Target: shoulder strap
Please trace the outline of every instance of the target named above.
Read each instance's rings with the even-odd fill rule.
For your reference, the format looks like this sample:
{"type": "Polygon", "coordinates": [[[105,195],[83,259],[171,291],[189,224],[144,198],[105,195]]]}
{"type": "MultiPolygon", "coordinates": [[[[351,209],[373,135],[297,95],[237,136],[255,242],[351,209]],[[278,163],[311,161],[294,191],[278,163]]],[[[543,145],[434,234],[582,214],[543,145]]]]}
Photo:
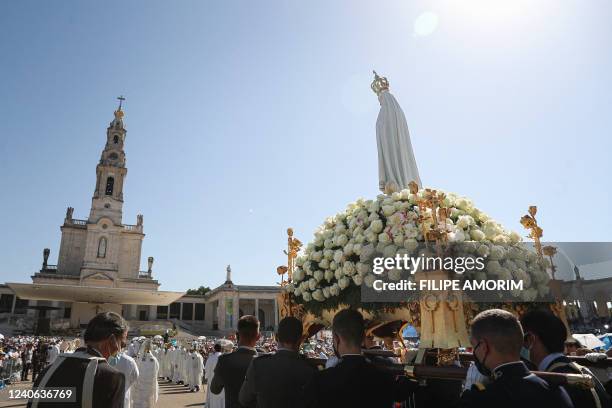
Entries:
{"type": "Polygon", "coordinates": [[[580,366],[574,362],[559,361],[559,362],[554,363],[549,366],[546,371],[551,372],[558,368],[565,367],[570,367],[575,370],[578,372],[576,373],[582,373],[581,366],[580,366]]]}
{"type": "MultiPolygon", "coordinates": [[[[552,372],[555,368],[566,367],[570,367],[578,373],[590,376],[594,382],[597,381],[591,372],[586,368],[573,361],[569,362],[558,362],[550,366],[548,370],[552,372]]],[[[597,392],[594,383],[593,386],[589,388],[590,393],[591,392],[593,399],[596,408],[602,408],[601,400],[597,392]]]]}
{"type": "MultiPolygon", "coordinates": [[[[60,356],[49,368],[38,385],[38,388],[44,388],[51,377],[55,372],[60,365],[64,362],[64,356],[60,356]]],[[[32,398],[32,404],[31,408],[37,408],[39,403],[39,398],[32,398]]]]}
{"type": "MultiPolygon", "coordinates": [[[[60,355],[54,363],[50,366],[38,386],[38,388],[44,388],[49,380],[62,363],[68,358],[74,358],[86,360],[89,360],[84,377],[82,394],[81,407],[84,408],[92,408],[93,387],[99,361],[105,359],[101,357],[94,356],[81,352],[76,353],[60,355]]],[[[39,400],[38,398],[32,400],[32,404],[31,408],[38,408],[39,400]]]]}
{"type": "Polygon", "coordinates": [[[92,358],[88,364],[86,369],[85,374],[83,385],[82,396],[82,408],[92,408],[93,390],[95,376],[98,366],[99,358],[92,358]]]}

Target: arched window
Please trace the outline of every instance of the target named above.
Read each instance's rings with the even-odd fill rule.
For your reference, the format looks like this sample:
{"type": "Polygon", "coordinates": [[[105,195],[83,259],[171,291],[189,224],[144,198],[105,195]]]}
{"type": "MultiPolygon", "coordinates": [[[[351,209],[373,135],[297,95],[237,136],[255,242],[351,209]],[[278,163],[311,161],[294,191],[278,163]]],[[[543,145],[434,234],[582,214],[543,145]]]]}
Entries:
{"type": "Polygon", "coordinates": [[[114,143],[114,144],[118,144],[119,143],[119,139],[118,135],[115,135],[113,139],[114,143]]]}
{"type": "Polygon", "coordinates": [[[107,245],[107,241],[106,237],[102,237],[99,241],[97,256],[99,258],[105,258],[106,254],[107,245]]]}
{"type": "Polygon", "coordinates": [[[105,194],[108,195],[112,195],[113,193],[114,182],[114,178],[113,177],[109,177],[107,178],[105,194]]]}

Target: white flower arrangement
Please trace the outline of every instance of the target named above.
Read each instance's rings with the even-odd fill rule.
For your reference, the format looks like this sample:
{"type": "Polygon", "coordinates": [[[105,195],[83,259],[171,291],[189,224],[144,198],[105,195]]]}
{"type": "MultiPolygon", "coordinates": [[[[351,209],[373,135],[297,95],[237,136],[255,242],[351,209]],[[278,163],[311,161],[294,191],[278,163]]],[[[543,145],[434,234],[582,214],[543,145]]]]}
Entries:
{"type": "MultiPolygon", "coordinates": [[[[285,290],[292,293],[300,303],[331,301],[350,288],[359,288],[363,283],[370,288],[378,277],[372,273],[372,261],[375,256],[393,257],[397,254],[415,254],[419,242],[423,242],[423,225],[417,223],[420,215],[416,196],[406,189],[390,196],[380,195],[374,200],[360,199],[348,205],[345,211],[327,219],[315,232],[313,241],[306,246],[303,252],[298,256],[292,284],[285,286],[285,290]]],[[[470,256],[486,258],[486,269],[482,271],[466,271],[466,279],[523,279],[525,290],[514,293],[519,301],[529,301],[547,293],[549,276],[546,272],[546,262],[521,245],[522,238],[518,233],[506,230],[482,211],[474,207],[471,200],[447,192],[443,204],[447,207],[449,216],[446,221],[449,242],[463,242],[462,247],[470,256]]],[[[385,271],[391,280],[400,279],[398,270],[385,271]]],[[[431,227],[431,220],[425,220],[425,228],[431,227]]],[[[424,190],[420,190],[417,194],[422,194],[424,190]]]]}

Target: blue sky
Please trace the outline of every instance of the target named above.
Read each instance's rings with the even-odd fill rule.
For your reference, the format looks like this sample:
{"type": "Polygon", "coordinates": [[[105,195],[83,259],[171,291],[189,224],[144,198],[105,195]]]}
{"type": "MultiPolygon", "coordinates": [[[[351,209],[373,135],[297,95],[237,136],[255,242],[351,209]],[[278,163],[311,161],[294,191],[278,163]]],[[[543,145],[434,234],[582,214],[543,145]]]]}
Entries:
{"type": "Polygon", "coordinates": [[[154,272],[165,290],[180,290],[223,283],[226,264],[232,264],[234,282],[242,284],[275,284],[276,267],[285,261],[286,227],[291,226],[305,243],[319,224],[357,198],[377,195],[377,156],[374,130],[379,103],[369,88],[372,68],[389,77],[392,91],[405,111],[423,184],[466,195],[507,228],[522,230],[518,221],[530,204],[537,204],[545,238],[552,241],[611,241],[612,219],[608,209],[611,197],[612,63],[612,4],[595,1],[463,1],[245,1],[235,2],[189,1],[177,2],[147,1],[0,1],[0,153],[2,233],[0,237],[0,281],[30,281],[30,275],[40,268],[43,247],[51,248],[51,263],[56,261],[66,206],[75,207],[75,218],[87,218],[95,181],[95,170],[118,95],[125,94],[126,147],[128,174],[125,186],[124,223],[134,224],[138,213],[144,214],[143,270],[148,256],[156,257],[154,272]]]}

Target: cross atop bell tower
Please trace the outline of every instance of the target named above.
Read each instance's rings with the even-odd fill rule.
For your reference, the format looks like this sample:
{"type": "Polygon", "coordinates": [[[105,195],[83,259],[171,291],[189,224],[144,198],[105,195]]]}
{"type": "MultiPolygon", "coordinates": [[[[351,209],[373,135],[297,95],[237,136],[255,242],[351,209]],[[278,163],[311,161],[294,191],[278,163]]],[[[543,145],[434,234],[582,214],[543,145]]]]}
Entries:
{"type": "Polygon", "coordinates": [[[96,184],[92,201],[92,205],[89,218],[89,222],[96,223],[103,217],[110,218],[115,225],[122,225],[123,187],[124,182],[127,172],[124,145],[126,134],[123,122],[124,113],[121,107],[126,97],[118,96],[119,106],[114,112],[114,118],[107,129],[107,138],[106,143],[101,155],[100,161],[96,168],[96,184]]]}

